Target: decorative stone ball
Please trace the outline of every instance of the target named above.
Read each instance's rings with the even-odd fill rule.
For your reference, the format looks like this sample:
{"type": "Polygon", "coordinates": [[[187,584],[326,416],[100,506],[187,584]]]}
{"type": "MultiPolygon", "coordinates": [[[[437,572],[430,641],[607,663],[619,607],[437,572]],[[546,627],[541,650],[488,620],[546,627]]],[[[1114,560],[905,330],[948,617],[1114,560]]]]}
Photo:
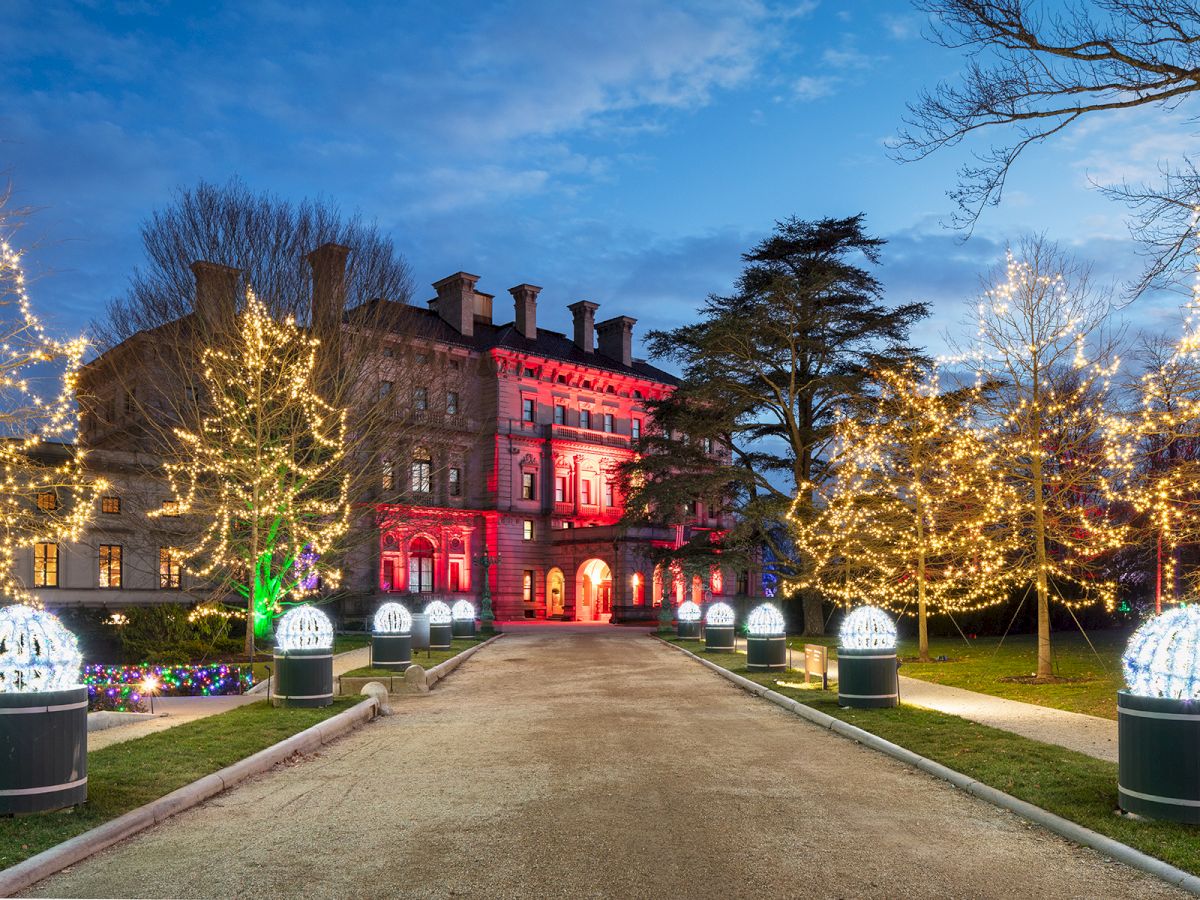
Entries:
{"type": "Polygon", "coordinates": [[[377,611],[374,618],[374,632],[381,634],[407,634],[411,632],[412,620],[410,613],[403,605],[397,602],[385,602],[377,611]]]}
{"type": "Polygon", "coordinates": [[[844,618],[840,631],[840,646],[847,649],[895,649],[897,636],[894,621],[882,610],[873,606],[863,606],[855,609],[844,618]]]}
{"type": "Polygon", "coordinates": [[[700,620],[702,612],[700,606],[691,600],[687,600],[677,608],[677,617],[680,622],[696,622],[700,620]]]}
{"type": "Polygon", "coordinates": [[[1193,605],[1171,609],[1146,621],[1133,634],[1122,660],[1125,677],[1130,692],[1136,695],[1185,700],[1200,699],[1200,606],[1193,605]]]}
{"type": "Polygon", "coordinates": [[[27,693],[62,690],[79,685],[82,659],[75,636],[63,626],[59,619],[49,612],[18,604],[0,608],[0,693],[27,693]]]}
{"type": "Polygon", "coordinates": [[[332,623],[326,614],[310,605],[303,605],[292,608],[282,616],[276,628],[276,647],[282,651],[321,649],[332,649],[334,635],[332,623]]]}
{"type": "Polygon", "coordinates": [[[440,600],[434,600],[427,605],[425,609],[425,613],[428,617],[429,624],[434,625],[442,625],[451,623],[453,618],[451,608],[444,602],[440,600]]]}
{"type": "Polygon", "coordinates": [[[733,625],[735,620],[735,614],[733,609],[729,604],[722,602],[718,602],[711,605],[708,610],[706,616],[706,625],[720,627],[733,625]]]}
{"type": "Polygon", "coordinates": [[[759,636],[766,636],[783,635],[785,631],[785,621],[781,612],[773,604],[765,603],[752,610],[747,619],[747,630],[750,635],[759,636]]]}
{"type": "Polygon", "coordinates": [[[475,608],[467,599],[460,599],[452,606],[452,616],[454,621],[473,621],[475,618],[475,608]]]}

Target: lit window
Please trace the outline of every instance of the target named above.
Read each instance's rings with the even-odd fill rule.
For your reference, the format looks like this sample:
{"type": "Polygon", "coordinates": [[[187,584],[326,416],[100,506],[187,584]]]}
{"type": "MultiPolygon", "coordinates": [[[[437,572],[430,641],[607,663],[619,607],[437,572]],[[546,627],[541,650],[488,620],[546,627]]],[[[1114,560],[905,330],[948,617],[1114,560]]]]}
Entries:
{"type": "Polygon", "coordinates": [[[417,593],[433,593],[434,547],[428,539],[418,537],[411,542],[409,550],[409,591],[417,593]]]}
{"type": "Polygon", "coordinates": [[[567,476],[557,476],[555,480],[555,502],[567,502],[567,476]]]}
{"type": "Polygon", "coordinates": [[[535,399],[526,397],[522,401],[522,420],[526,422],[533,422],[535,415],[535,399]]]}
{"type": "Polygon", "coordinates": [[[636,440],[641,438],[641,432],[642,420],[639,418],[633,418],[631,421],[631,437],[636,440]]]}
{"type": "Polygon", "coordinates": [[[591,411],[584,409],[580,409],[580,428],[587,429],[591,429],[591,411]]]}
{"type": "Polygon", "coordinates": [[[122,587],[122,546],[101,544],[98,548],[99,582],[99,588],[115,589],[122,587]]]}
{"type": "Polygon", "coordinates": [[[708,454],[711,454],[713,450],[713,443],[712,439],[707,437],[703,439],[702,445],[704,452],[708,454]]]}
{"type": "Polygon", "coordinates": [[[526,377],[535,378],[537,377],[537,373],[535,369],[528,367],[524,367],[524,374],[526,377]]]}
{"type": "Polygon", "coordinates": [[[609,507],[615,506],[615,487],[612,481],[605,482],[605,504],[609,507]]]}
{"type": "Polygon", "coordinates": [[[101,512],[105,514],[119,514],[121,511],[121,499],[116,496],[104,496],[101,501],[101,512]]]}
{"type": "Polygon", "coordinates": [[[588,505],[592,504],[592,484],[590,479],[583,479],[580,483],[581,496],[580,499],[583,504],[588,505]]]}
{"type": "Polygon", "coordinates": [[[181,589],[182,575],[182,551],[176,547],[159,547],[159,581],[160,589],[175,590],[181,589]]]}
{"type": "Polygon", "coordinates": [[[554,424],[563,425],[565,424],[566,416],[566,407],[562,405],[555,405],[554,410],[554,424]]]}
{"type": "Polygon", "coordinates": [[[530,541],[533,539],[533,520],[523,520],[523,540],[530,541]]]}
{"type": "Polygon", "coordinates": [[[450,495],[456,497],[461,495],[461,469],[456,467],[449,468],[449,489],[450,495]]]}
{"type": "Polygon", "coordinates": [[[429,493],[431,489],[432,461],[427,451],[419,449],[415,452],[411,465],[411,490],[416,493],[429,493]]]}
{"type": "Polygon", "coordinates": [[[416,410],[423,411],[428,409],[428,389],[424,387],[419,387],[414,389],[414,407],[416,410]]]}
{"type": "Polygon", "coordinates": [[[176,517],[180,515],[180,508],[178,499],[170,499],[162,501],[161,514],[168,517],[176,517]]]}
{"type": "Polygon", "coordinates": [[[521,495],[523,500],[531,500],[536,499],[536,473],[530,472],[524,472],[522,475],[522,491],[521,495]]]}
{"type": "Polygon", "coordinates": [[[390,491],[394,489],[394,466],[392,461],[385,459],[382,464],[382,482],[381,486],[384,491],[390,491]]]}
{"type": "Polygon", "coordinates": [[[52,588],[58,586],[58,545],[54,543],[35,543],[34,548],[34,560],[33,583],[34,587],[52,588]]]}
{"type": "Polygon", "coordinates": [[[610,413],[605,413],[603,417],[603,431],[607,433],[613,433],[614,429],[614,416],[610,413]]]}
{"type": "Polygon", "coordinates": [[[36,494],[36,504],[38,509],[44,511],[55,511],[58,507],[58,502],[56,494],[52,491],[43,491],[36,494]]]}
{"type": "Polygon", "coordinates": [[[523,601],[527,603],[534,602],[534,570],[524,570],[522,582],[523,601]]]}
{"type": "Polygon", "coordinates": [[[455,391],[449,391],[447,394],[447,402],[446,400],[447,413],[451,415],[459,413],[459,394],[455,391]]]}

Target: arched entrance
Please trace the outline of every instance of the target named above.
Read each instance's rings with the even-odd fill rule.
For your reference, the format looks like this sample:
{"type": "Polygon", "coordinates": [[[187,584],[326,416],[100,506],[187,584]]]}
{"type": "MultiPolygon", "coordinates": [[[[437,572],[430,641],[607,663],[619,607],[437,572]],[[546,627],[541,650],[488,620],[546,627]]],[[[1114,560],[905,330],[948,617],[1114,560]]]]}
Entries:
{"type": "Polygon", "coordinates": [[[594,558],[587,561],[580,566],[576,578],[575,607],[576,619],[580,621],[607,621],[611,618],[612,598],[612,576],[610,567],[602,559],[594,558]]]}
{"type": "Polygon", "coordinates": [[[546,615],[549,617],[563,616],[565,603],[565,578],[561,569],[556,567],[549,570],[546,581],[546,615]]]}

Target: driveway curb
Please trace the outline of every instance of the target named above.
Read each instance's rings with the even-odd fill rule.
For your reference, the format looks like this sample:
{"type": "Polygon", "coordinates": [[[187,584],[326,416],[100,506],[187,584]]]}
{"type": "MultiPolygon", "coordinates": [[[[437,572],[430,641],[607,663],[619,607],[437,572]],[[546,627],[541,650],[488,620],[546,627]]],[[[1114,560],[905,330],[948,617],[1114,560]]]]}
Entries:
{"type": "Polygon", "coordinates": [[[1075,843],[1088,847],[1129,866],[1155,876],[1194,895],[1200,896],[1200,878],[1120,842],[1012,796],[855,726],[785,696],[728,670],[656,635],[652,635],[659,642],[690,657],[750,693],[769,701],[817,725],[883,753],[949,783],[971,794],[1058,834],[1075,843]]]}
{"type": "Polygon", "coordinates": [[[134,834],[198,804],[250,777],[266,771],[297,753],[309,753],[361,726],[378,715],[378,699],[369,698],[342,712],[236,763],[201,778],[153,801],[59,844],[0,872],[0,897],[8,897],[134,834]]]}
{"type": "Polygon", "coordinates": [[[433,667],[426,672],[426,688],[433,688],[436,683],[447,676],[473,655],[484,648],[497,641],[504,636],[504,632],[500,632],[487,640],[465,650],[453,657],[433,667]]]}

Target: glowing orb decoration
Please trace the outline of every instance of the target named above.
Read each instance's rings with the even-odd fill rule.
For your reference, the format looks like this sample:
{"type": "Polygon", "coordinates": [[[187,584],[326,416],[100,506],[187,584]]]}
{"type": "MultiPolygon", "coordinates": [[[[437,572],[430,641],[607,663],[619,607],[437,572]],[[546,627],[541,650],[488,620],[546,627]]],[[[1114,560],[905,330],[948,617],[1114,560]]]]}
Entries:
{"type": "Polygon", "coordinates": [[[406,634],[411,632],[412,620],[410,613],[402,604],[395,602],[386,602],[378,610],[374,618],[374,632],[382,634],[406,634]]]}
{"type": "Polygon", "coordinates": [[[732,626],[735,621],[735,614],[733,609],[730,605],[723,602],[718,602],[710,606],[706,615],[706,625],[720,627],[724,626],[732,626]]]}
{"type": "Polygon", "coordinates": [[[872,606],[862,606],[849,613],[842,622],[840,633],[840,646],[847,649],[880,649],[893,650],[896,646],[897,634],[894,622],[883,610],[872,606]]]}
{"type": "Polygon", "coordinates": [[[687,600],[677,608],[677,617],[680,622],[697,622],[700,620],[702,613],[700,606],[691,600],[687,600]]]}
{"type": "Polygon", "coordinates": [[[28,693],[64,690],[81,685],[80,673],[82,658],[75,636],[53,614],[24,605],[12,605],[0,609],[0,693],[28,693]]]}
{"type": "Polygon", "coordinates": [[[473,605],[465,599],[460,599],[452,606],[452,617],[454,621],[464,622],[465,621],[473,621],[475,618],[475,609],[473,605]]]}
{"type": "Polygon", "coordinates": [[[1146,621],[1133,634],[1122,660],[1125,677],[1130,693],[1143,696],[1187,700],[1200,699],[1200,606],[1194,605],[1169,610],[1146,621]]]}
{"type": "Polygon", "coordinates": [[[283,651],[323,649],[332,649],[334,633],[332,624],[327,615],[310,605],[294,607],[282,616],[276,628],[276,648],[283,651]]]}
{"type": "Polygon", "coordinates": [[[425,611],[430,625],[438,625],[451,624],[453,617],[451,609],[445,602],[438,600],[434,600],[426,606],[425,611]]]}
{"type": "Polygon", "coordinates": [[[753,609],[747,620],[747,630],[750,635],[759,636],[766,636],[783,635],[785,631],[785,621],[781,612],[773,604],[765,603],[753,609]]]}

